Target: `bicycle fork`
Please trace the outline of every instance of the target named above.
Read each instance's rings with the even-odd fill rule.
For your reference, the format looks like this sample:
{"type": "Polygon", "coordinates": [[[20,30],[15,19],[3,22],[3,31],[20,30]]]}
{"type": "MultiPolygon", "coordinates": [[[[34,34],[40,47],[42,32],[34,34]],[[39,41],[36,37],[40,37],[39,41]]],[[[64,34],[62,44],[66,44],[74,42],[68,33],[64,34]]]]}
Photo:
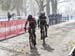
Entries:
{"type": "Polygon", "coordinates": [[[35,47],[36,43],[36,37],[34,36],[30,36],[29,38],[30,48],[33,49],[31,48],[35,47]]]}

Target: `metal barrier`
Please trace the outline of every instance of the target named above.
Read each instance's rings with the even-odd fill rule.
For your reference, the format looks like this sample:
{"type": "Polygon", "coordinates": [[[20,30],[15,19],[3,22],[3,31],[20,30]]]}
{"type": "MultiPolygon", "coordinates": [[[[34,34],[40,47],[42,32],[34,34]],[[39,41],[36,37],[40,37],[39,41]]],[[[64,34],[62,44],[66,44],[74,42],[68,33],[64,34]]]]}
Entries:
{"type": "Polygon", "coordinates": [[[51,25],[56,24],[62,22],[62,15],[58,14],[53,14],[48,16],[49,18],[49,24],[51,25]]]}

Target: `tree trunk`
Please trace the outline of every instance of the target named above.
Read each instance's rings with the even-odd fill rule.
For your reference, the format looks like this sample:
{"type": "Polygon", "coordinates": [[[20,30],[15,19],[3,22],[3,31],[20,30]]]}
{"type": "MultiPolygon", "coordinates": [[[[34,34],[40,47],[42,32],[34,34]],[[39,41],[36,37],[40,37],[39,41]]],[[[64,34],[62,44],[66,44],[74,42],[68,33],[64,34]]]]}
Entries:
{"type": "Polygon", "coordinates": [[[54,5],[54,0],[51,0],[52,8],[52,14],[55,14],[54,5]]]}
{"type": "Polygon", "coordinates": [[[51,0],[52,4],[52,14],[57,14],[57,0],[51,0]]]}
{"type": "Polygon", "coordinates": [[[50,14],[50,6],[49,2],[50,4],[49,0],[46,0],[47,4],[46,8],[47,16],[50,14]]]}
{"type": "Polygon", "coordinates": [[[19,8],[16,9],[17,13],[17,16],[20,16],[20,12],[19,8]]]}
{"type": "Polygon", "coordinates": [[[26,7],[24,10],[25,16],[27,16],[26,7]]]}
{"type": "Polygon", "coordinates": [[[15,6],[17,13],[18,16],[20,16],[20,12],[22,12],[23,0],[16,0],[15,3],[16,3],[15,6]]]}
{"type": "Polygon", "coordinates": [[[55,0],[55,14],[57,14],[57,0],[55,0]]]}
{"type": "Polygon", "coordinates": [[[40,15],[41,11],[44,11],[44,8],[43,1],[40,1],[39,12],[40,15]]]}
{"type": "Polygon", "coordinates": [[[26,5],[27,1],[25,0],[24,1],[24,5],[23,9],[24,7],[24,12],[25,16],[27,16],[27,12],[26,8],[27,10],[26,5]]]}

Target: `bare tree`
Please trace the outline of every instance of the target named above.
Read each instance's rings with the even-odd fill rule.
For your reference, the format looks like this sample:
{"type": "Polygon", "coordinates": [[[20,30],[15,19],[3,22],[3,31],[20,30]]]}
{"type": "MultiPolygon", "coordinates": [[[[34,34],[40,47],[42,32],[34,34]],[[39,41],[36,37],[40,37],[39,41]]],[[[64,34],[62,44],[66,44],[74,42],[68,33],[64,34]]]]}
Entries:
{"type": "Polygon", "coordinates": [[[22,11],[23,6],[22,8],[23,4],[23,0],[1,0],[0,2],[2,10],[9,11],[7,10],[12,10],[16,9],[17,13],[17,15],[21,16],[20,15],[20,11],[22,11]]]}
{"type": "Polygon", "coordinates": [[[52,14],[57,14],[57,0],[51,0],[52,6],[52,14]]]}
{"type": "Polygon", "coordinates": [[[6,11],[10,10],[11,6],[11,0],[0,0],[1,9],[5,11],[6,11]]]}
{"type": "Polygon", "coordinates": [[[47,3],[46,10],[48,16],[50,13],[50,0],[46,0],[47,3]]]}
{"type": "Polygon", "coordinates": [[[27,0],[23,0],[24,3],[22,4],[24,5],[22,9],[24,10],[22,11],[26,14],[24,15],[27,16],[27,9],[26,11],[27,7],[26,9],[27,0]]]}
{"type": "Polygon", "coordinates": [[[44,1],[46,0],[34,0],[37,2],[39,9],[39,13],[42,11],[44,11],[44,7],[47,5],[44,5],[44,1]]]}
{"type": "Polygon", "coordinates": [[[15,0],[13,1],[14,3],[13,2],[14,6],[13,6],[16,10],[17,11],[17,15],[20,16],[20,11],[22,10],[23,6],[23,0],[15,0]]]}

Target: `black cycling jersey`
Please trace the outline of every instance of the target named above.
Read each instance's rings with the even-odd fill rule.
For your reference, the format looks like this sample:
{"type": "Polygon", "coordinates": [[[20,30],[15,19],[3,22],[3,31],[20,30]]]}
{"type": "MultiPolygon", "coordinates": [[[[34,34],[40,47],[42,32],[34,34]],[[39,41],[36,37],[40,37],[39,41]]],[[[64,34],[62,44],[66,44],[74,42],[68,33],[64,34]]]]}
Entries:
{"type": "Polygon", "coordinates": [[[32,19],[28,19],[29,23],[29,27],[34,28],[36,27],[36,21],[33,17],[32,19]]]}
{"type": "Polygon", "coordinates": [[[36,20],[33,18],[28,18],[25,25],[25,28],[28,22],[29,22],[29,28],[36,28],[36,20]]]}
{"type": "Polygon", "coordinates": [[[46,16],[39,16],[38,24],[39,23],[41,25],[45,25],[46,23],[46,16]]]}
{"type": "Polygon", "coordinates": [[[42,35],[43,31],[42,30],[44,25],[45,29],[45,34],[46,32],[45,37],[47,37],[47,27],[46,16],[44,15],[40,15],[39,18],[38,23],[38,27],[40,27],[41,38],[41,40],[43,36],[42,35]]]}

